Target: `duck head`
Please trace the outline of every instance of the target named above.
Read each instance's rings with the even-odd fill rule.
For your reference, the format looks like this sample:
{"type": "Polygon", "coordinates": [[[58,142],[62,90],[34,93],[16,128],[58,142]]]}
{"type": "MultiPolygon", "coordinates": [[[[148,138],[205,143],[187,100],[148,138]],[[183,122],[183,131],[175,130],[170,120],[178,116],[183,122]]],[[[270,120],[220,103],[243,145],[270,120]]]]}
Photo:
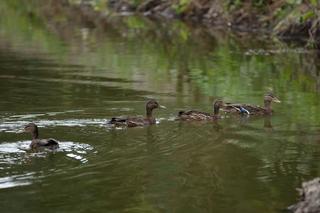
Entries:
{"type": "Polygon", "coordinates": [[[147,115],[148,117],[152,116],[152,111],[157,108],[167,109],[166,108],[166,107],[161,105],[155,100],[149,100],[146,104],[146,109],[147,115]]]}
{"type": "Polygon", "coordinates": [[[32,134],[33,139],[39,138],[38,137],[38,126],[37,128],[36,124],[32,123],[27,124],[24,128],[24,132],[28,132],[32,134]]]}
{"type": "Polygon", "coordinates": [[[272,102],[277,103],[281,103],[281,102],[277,97],[272,94],[274,93],[268,92],[264,97],[264,104],[265,108],[269,114],[270,113],[272,112],[271,108],[271,104],[272,102]]]}
{"type": "Polygon", "coordinates": [[[272,94],[274,93],[268,92],[264,97],[264,101],[265,103],[269,103],[273,102],[276,103],[281,103],[281,102],[277,97],[272,94]]]}

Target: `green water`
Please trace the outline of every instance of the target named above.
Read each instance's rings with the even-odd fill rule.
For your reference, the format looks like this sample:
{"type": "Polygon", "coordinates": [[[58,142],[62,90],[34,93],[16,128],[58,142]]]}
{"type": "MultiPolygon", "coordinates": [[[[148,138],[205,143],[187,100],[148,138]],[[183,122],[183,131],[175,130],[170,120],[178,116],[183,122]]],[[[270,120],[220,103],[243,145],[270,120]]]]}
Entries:
{"type": "Polygon", "coordinates": [[[296,201],[298,196],[295,190],[302,182],[320,176],[320,76],[317,52],[286,45],[273,38],[256,35],[237,34],[215,28],[207,30],[177,22],[170,23],[154,22],[135,17],[113,20],[104,27],[88,26],[67,16],[66,11],[58,12],[54,16],[48,15],[47,6],[40,5],[37,9],[19,5],[20,0],[0,1],[0,98],[0,204],[2,213],[29,212],[161,212],[269,213],[279,212],[296,201]],[[192,108],[210,112],[212,100],[222,98],[226,101],[234,101],[262,104],[263,95],[270,86],[283,103],[273,105],[275,113],[271,118],[235,117],[224,118],[215,123],[182,123],[173,120],[179,110],[192,108]],[[168,110],[156,110],[158,125],[142,128],[120,129],[110,129],[105,124],[110,117],[121,115],[144,115],[145,101],[150,98],[156,98],[168,110]],[[30,142],[30,135],[18,133],[28,122],[36,122],[40,127],[40,136],[44,138],[53,137],[61,142],[60,149],[55,152],[46,151],[38,152],[26,151],[30,142]]]}

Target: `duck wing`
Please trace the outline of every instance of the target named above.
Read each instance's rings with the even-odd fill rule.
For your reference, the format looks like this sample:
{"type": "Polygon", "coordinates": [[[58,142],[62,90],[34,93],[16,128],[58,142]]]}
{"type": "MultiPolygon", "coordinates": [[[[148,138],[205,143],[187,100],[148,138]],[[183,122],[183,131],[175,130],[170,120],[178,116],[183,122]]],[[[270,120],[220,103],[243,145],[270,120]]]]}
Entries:
{"type": "Polygon", "coordinates": [[[121,118],[113,118],[107,123],[110,124],[121,127],[121,126],[134,127],[138,126],[142,126],[153,123],[151,122],[150,122],[144,118],[140,117],[131,117],[123,118],[119,117],[121,118]]]}
{"type": "Polygon", "coordinates": [[[257,114],[263,114],[265,111],[266,110],[262,107],[254,105],[246,104],[228,103],[226,103],[224,107],[222,109],[225,113],[229,113],[244,114],[256,115],[257,114]]]}
{"type": "Polygon", "coordinates": [[[59,144],[59,143],[56,139],[50,138],[48,139],[44,139],[40,140],[39,145],[44,146],[58,146],[59,144]]]}
{"type": "Polygon", "coordinates": [[[144,118],[136,117],[131,117],[133,118],[128,118],[127,121],[127,126],[130,127],[143,126],[147,124],[145,119],[144,118]]]}
{"type": "Polygon", "coordinates": [[[117,117],[113,117],[108,123],[109,124],[118,126],[122,126],[126,125],[128,118],[117,117]]]}
{"type": "Polygon", "coordinates": [[[50,139],[39,139],[33,140],[30,146],[32,147],[30,148],[45,147],[46,147],[54,149],[59,147],[59,142],[56,140],[52,138],[48,138],[50,139]]]}
{"type": "Polygon", "coordinates": [[[254,105],[244,104],[242,107],[248,111],[249,111],[251,115],[264,114],[266,110],[262,107],[254,105]]]}
{"type": "Polygon", "coordinates": [[[235,113],[240,114],[240,108],[242,104],[226,103],[225,102],[225,106],[222,107],[221,110],[226,113],[235,113]]]}

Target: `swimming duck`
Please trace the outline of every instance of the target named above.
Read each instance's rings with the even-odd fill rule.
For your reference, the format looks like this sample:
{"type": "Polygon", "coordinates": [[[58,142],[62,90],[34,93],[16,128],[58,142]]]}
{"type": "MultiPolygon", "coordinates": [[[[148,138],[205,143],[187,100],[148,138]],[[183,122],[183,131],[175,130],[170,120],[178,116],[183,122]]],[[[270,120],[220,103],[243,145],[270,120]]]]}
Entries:
{"type": "Polygon", "coordinates": [[[116,126],[121,126],[132,127],[149,125],[156,124],[156,120],[153,116],[153,110],[159,108],[167,109],[166,108],[166,107],[161,105],[155,100],[149,100],[146,104],[146,117],[128,117],[124,118],[120,117],[114,117],[107,123],[116,126]]]}
{"type": "Polygon", "coordinates": [[[281,103],[281,101],[275,96],[274,96],[272,92],[268,92],[264,97],[264,107],[257,106],[248,104],[244,104],[226,103],[225,106],[221,109],[226,113],[240,114],[255,115],[271,115],[273,111],[272,112],[271,104],[272,102],[277,103],[281,103]]]}
{"type": "Polygon", "coordinates": [[[32,141],[30,145],[31,150],[32,149],[35,149],[40,147],[44,147],[52,149],[55,149],[59,147],[58,141],[54,139],[50,138],[51,139],[41,139],[37,138],[39,137],[38,129],[37,125],[33,123],[29,123],[29,124],[25,126],[24,131],[24,132],[28,132],[31,133],[32,137],[32,141]]]}
{"type": "Polygon", "coordinates": [[[180,111],[176,120],[193,121],[195,121],[216,120],[220,118],[219,113],[220,108],[224,106],[224,102],[221,100],[216,100],[213,104],[213,114],[210,113],[193,110],[187,111],[180,111]]]}

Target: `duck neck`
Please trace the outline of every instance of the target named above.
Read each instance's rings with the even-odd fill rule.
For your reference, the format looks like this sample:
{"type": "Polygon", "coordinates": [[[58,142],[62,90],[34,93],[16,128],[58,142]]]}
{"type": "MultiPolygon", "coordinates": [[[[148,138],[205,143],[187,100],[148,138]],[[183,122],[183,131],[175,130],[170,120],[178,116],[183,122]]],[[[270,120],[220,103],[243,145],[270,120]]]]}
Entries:
{"type": "Polygon", "coordinates": [[[38,133],[38,128],[36,127],[34,131],[32,133],[32,139],[38,139],[39,134],[38,133]]]}
{"type": "Polygon", "coordinates": [[[150,119],[151,118],[153,118],[152,111],[154,110],[150,108],[146,108],[146,117],[150,119]]]}
{"type": "Polygon", "coordinates": [[[264,107],[267,112],[267,113],[271,113],[272,112],[271,103],[270,101],[265,100],[264,103],[264,107]]]}
{"type": "Polygon", "coordinates": [[[218,106],[214,105],[214,115],[217,116],[219,114],[220,106],[218,106]]]}

